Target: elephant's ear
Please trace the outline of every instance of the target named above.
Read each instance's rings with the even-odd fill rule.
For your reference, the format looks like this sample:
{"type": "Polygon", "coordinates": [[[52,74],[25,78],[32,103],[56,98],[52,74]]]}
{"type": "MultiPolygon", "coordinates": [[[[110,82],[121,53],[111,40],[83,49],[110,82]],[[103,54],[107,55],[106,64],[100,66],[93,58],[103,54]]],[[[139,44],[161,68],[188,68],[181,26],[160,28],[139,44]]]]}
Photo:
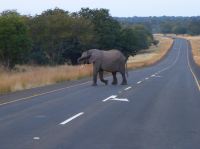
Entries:
{"type": "Polygon", "coordinates": [[[91,54],[89,58],[89,63],[94,63],[96,60],[96,56],[93,54],[91,54]]]}

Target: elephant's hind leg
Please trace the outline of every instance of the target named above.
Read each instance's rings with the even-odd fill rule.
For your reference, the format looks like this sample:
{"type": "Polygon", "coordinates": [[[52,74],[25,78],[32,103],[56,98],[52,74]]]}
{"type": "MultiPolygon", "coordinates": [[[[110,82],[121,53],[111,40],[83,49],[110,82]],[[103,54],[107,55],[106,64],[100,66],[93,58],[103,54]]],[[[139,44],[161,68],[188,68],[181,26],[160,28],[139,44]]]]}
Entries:
{"type": "Polygon", "coordinates": [[[113,82],[112,83],[113,85],[117,85],[118,81],[117,82],[116,72],[112,72],[113,78],[113,82]]]}
{"type": "Polygon", "coordinates": [[[125,72],[121,72],[122,77],[122,81],[121,85],[127,85],[127,80],[126,79],[125,72]]]}
{"type": "Polygon", "coordinates": [[[108,84],[108,80],[104,80],[103,75],[103,71],[101,69],[99,72],[99,77],[102,82],[105,83],[106,86],[108,84]]]}

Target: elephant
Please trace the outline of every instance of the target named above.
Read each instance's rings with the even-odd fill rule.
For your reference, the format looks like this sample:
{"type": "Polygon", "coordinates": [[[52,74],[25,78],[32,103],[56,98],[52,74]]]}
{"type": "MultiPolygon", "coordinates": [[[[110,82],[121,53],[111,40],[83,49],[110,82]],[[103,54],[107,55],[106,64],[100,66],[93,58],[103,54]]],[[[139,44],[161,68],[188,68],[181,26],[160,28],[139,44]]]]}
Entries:
{"type": "MultiPolygon", "coordinates": [[[[112,84],[115,85],[118,83],[116,75],[117,72],[120,72],[122,76],[122,81],[121,85],[127,85],[126,73],[127,71],[127,62],[126,64],[127,59],[120,51],[115,49],[107,51],[96,49],[91,49],[82,53],[82,56],[78,58],[78,63],[93,63],[93,84],[91,85],[96,86],[97,84],[97,76],[99,72],[99,77],[102,82],[106,85],[108,84],[108,80],[105,80],[103,77],[103,73],[104,71],[109,72],[111,72],[113,77],[113,81],[112,84]]],[[[128,76],[128,73],[127,74],[128,76]]]]}

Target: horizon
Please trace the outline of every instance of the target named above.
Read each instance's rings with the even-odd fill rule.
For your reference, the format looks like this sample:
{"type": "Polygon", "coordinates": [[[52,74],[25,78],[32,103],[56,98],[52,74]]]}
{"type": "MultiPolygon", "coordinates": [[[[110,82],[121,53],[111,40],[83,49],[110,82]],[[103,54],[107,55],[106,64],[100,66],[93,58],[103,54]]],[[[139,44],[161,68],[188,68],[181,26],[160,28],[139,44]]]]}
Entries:
{"type": "Polygon", "coordinates": [[[78,0],[74,1],[64,0],[45,0],[41,1],[37,0],[33,1],[21,0],[11,1],[13,0],[7,0],[6,2],[2,0],[0,0],[1,3],[0,8],[0,12],[7,10],[17,10],[20,14],[25,15],[29,15],[34,16],[40,14],[44,11],[48,10],[49,9],[53,9],[57,7],[64,10],[71,12],[76,12],[80,10],[81,8],[85,8],[87,7],[91,9],[95,9],[104,8],[109,10],[110,14],[114,17],[159,17],[166,16],[173,17],[171,16],[178,17],[195,17],[200,16],[200,12],[198,7],[200,4],[200,2],[196,2],[196,0],[185,0],[187,1],[183,2],[180,0],[175,0],[161,1],[163,2],[156,0],[152,1],[140,0],[141,1],[131,0],[116,1],[112,0],[107,1],[105,0],[91,0],[78,0]]]}
{"type": "MultiPolygon", "coordinates": [[[[4,11],[15,11],[22,15],[30,16],[34,16],[39,15],[45,11],[50,10],[57,9],[55,8],[61,9],[65,11],[69,11],[69,13],[77,12],[80,10],[74,11],[73,12],[59,7],[55,7],[53,8],[49,8],[44,10],[39,13],[33,14],[27,14],[23,13],[16,9],[9,9],[1,10],[0,13],[2,13],[4,11]]],[[[154,16],[148,15],[150,16],[113,16],[110,12],[110,9],[107,10],[109,10],[109,14],[110,13],[112,17],[123,18],[130,18],[137,17],[141,18],[150,17],[200,17],[200,15],[188,16],[179,16],[177,15],[178,16],[173,15],[175,16],[170,15],[166,15],[154,16]]],[[[107,9],[107,8],[94,8],[86,7],[82,7],[82,8],[97,9],[107,9]]]]}

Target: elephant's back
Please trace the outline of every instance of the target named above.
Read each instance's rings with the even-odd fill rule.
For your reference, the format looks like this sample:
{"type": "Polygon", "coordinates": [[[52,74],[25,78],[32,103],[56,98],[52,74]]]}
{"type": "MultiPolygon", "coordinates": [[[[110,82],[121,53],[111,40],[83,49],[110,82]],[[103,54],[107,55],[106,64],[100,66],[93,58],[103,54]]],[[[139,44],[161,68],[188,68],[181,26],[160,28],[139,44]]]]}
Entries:
{"type": "Polygon", "coordinates": [[[116,60],[126,60],[125,56],[118,50],[112,49],[114,50],[104,51],[103,53],[104,57],[109,59],[116,60]]]}
{"type": "Polygon", "coordinates": [[[125,57],[120,51],[116,50],[111,50],[107,51],[104,51],[103,54],[102,69],[106,70],[107,71],[118,71],[125,63],[126,59],[125,57]]]}

